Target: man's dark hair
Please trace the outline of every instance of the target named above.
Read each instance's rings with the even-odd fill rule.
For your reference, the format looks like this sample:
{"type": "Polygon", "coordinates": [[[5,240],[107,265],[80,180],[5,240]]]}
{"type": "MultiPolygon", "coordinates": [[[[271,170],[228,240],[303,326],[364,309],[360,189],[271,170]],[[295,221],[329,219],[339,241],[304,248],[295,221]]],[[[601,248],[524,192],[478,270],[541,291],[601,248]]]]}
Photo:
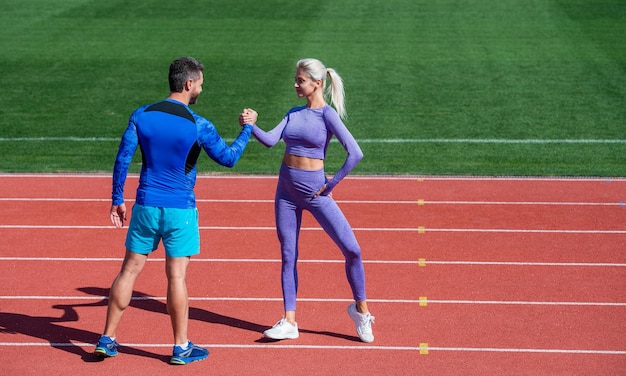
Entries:
{"type": "Polygon", "coordinates": [[[182,57],[172,62],[169,69],[169,84],[171,92],[182,92],[184,87],[185,82],[189,79],[200,79],[200,73],[204,70],[204,65],[192,57],[182,57]]]}

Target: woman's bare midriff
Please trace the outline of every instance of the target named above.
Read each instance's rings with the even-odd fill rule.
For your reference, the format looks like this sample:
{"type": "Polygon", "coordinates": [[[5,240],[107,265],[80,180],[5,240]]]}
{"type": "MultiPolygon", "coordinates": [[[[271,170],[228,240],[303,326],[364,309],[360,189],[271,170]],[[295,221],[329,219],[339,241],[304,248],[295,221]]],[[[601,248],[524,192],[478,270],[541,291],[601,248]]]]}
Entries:
{"type": "Polygon", "coordinates": [[[294,155],[285,153],[283,160],[283,163],[288,166],[291,167],[304,170],[312,170],[310,171],[320,170],[324,168],[324,161],[321,159],[312,158],[294,155]]]}

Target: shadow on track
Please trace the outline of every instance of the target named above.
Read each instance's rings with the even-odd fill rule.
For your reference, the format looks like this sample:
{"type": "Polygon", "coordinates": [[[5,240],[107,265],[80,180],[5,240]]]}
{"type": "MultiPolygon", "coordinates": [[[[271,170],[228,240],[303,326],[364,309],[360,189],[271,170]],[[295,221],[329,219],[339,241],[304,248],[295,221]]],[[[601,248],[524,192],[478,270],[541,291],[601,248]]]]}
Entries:
{"type": "MultiPolygon", "coordinates": [[[[77,322],[79,318],[78,314],[74,308],[80,305],[55,305],[51,308],[62,310],[63,314],[59,317],[45,316],[32,316],[16,313],[0,312],[0,332],[5,333],[17,333],[47,341],[51,347],[77,355],[85,362],[96,362],[101,361],[103,359],[87,351],[82,347],[85,343],[92,344],[99,338],[100,334],[85,330],[68,327],[61,324],[72,322],[77,322]]],[[[119,351],[123,353],[159,359],[168,361],[169,357],[165,358],[161,355],[130,347],[124,346],[120,346],[119,351]]],[[[83,306],[89,306],[88,303],[83,306]]]]}
{"type": "MultiPolygon", "coordinates": [[[[195,308],[190,306],[189,311],[189,316],[190,320],[196,320],[211,323],[229,326],[235,328],[261,333],[268,327],[232,317],[223,315],[203,309],[195,308]]],[[[149,295],[140,292],[134,291],[132,300],[130,306],[136,308],[146,310],[151,312],[167,314],[167,308],[166,303],[160,301],[149,295]]],[[[109,288],[86,287],[84,288],[78,288],[78,290],[87,294],[101,297],[104,299],[92,305],[107,306],[109,288]]]]}

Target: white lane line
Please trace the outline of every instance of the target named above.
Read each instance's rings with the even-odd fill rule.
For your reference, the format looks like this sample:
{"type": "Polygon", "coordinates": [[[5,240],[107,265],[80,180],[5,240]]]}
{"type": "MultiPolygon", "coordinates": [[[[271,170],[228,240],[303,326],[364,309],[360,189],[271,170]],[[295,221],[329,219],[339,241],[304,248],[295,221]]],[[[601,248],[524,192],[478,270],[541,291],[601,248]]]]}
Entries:
{"type": "MultiPolygon", "coordinates": [[[[363,260],[364,264],[416,265],[422,266],[431,265],[466,265],[489,266],[541,266],[564,267],[626,267],[626,263],[595,263],[565,262],[527,262],[505,261],[451,261],[429,260],[363,260]]],[[[53,261],[70,262],[74,261],[83,262],[122,262],[123,258],[112,257],[108,258],[86,257],[8,257],[0,257],[0,261],[53,261]]],[[[281,259],[241,259],[219,258],[197,258],[192,258],[191,262],[226,263],[280,263],[281,259]]],[[[300,259],[299,263],[327,263],[344,264],[346,260],[312,259],[300,259]]],[[[147,260],[149,262],[165,262],[164,258],[155,257],[147,260]]]]}
{"type": "MultiPolygon", "coordinates": [[[[480,233],[544,233],[567,234],[626,234],[626,230],[575,230],[561,229],[563,230],[549,229],[475,229],[469,228],[461,229],[449,228],[445,229],[437,228],[425,228],[421,227],[409,228],[362,228],[354,227],[354,231],[394,232],[416,232],[420,233],[431,232],[457,232],[480,233]]],[[[79,225],[0,225],[0,229],[115,229],[115,226],[79,225]]],[[[275,227],[271,226],[249,226],[245,227],[231,226],[200,226],[200,230],[206,230],[221,231],[225,230],[240,231],[275,231],[275,227]]],[[[303,227],[301,231],[323,231],[320,227],[303,227]]]]}
{"type": "MultiPolygon", "coordinates": [[[[561,202],[539,201],[438,201],[420,200],[336,200],[337,203],[342,204],[384,205],[473,205],[488,206],[492,205],[497,206],[513,205],[526,206],[617,206],[624,207],[625,203],[621,201],[615,202],[561,202]]],[[[1,197],[0,202],[110,202],[110,199],[102,198],[73,198],[53,197],[49,198],[45,197],[1,197]]],[[[261,203],[274,204],[274,199],[204,199],[198,198],[195,202],[200,203],[261,203]]],[[[126,203],[134,202],[134,200],[130,199],[126,203]]]]}
{"type": "MultiPolygon", "coordinates": [[[[416,139],[412,138],[378,138],[376,139],[357,139],[357,143],[385,144],[408,143],[445,143],[443,144],[456,143],[485,144],[626,144],[626,140],[622,139],[504,139],[482,138],[420,138],[416,139]]],[[[60,141],[83,142],[119,142],[120,137],[102,137],[54,136],[42,137],[0,137],[0,142],[45,142],[60,141]]],[[[233,142],[234,139],[225,138],[225,142],[233,142]]],[[[331,141],[336,144],[339,141],[333,138],[331,141]]],[[[250,142],[257,142],[254,138],[250,142]]]]}
{"type": "MultiPolygon", "coordinates": [[[[350,180],[375,180],[415,181],[419,182],[426,181],[515,181],[570,182],[574,183],[585,182],[603,182],[607,183],[620,182],[626,182],[626,178],[622,177],[569,177],[517,176],[460,176],[400,175],[349,175],[343,179],[350,180]]],[[[105,173],[16,173],[0,173],[0,178],[38,178],[55,179],[78,178],[87,178],[106,179],[110,181],[112,175],[105,173]]],[[[198,174],[197,179],[221,180],[224,179],[262,179],[277,180],[277,175],[209,174],[198,174]]],[[[127,179],[138,179],[138,174],[129,174],[127,179]]]]}
{"type": "MultiPolygon", "coordinates": [[[[506,305],[529,306],[581,306],[626,307],[626,302],[579,302],[567,301],[563,302],[555,301],[508,301],[486,300],[458,300],[418,299],[368,299],[370,303],[393,304],[417,304],[422,306],[426,304],[477,305],[506,305]]],[[[108,296],[27,296],[23,295],[9,296],[0,296],[0,300],[43,300],[64,301],[87,300],[93,301],[108,300],[108,296]]],[[[262,297],[189,297],[189,301],[208,301],[212,302],[216,301],[223,302],[233,301],[238,302],[271,302],[282,301],[282,298],[262,297]]],[[[352,302],[352,299],[330,298],[298,298],[298,302],[329,303],[341,303],[352,302]]],[[[151,296],[135,296],[131,298],[134,301],[166,301],[167,297],[151,296]]]]}
{"type": "MultiPolygon", "coordinates": [[[[354,345],[350,346],[310,345],[299,345],[295,344],[289,345],[272,343],[264,344],[246,344],[202,343],[197,345],[208,348],[245,349],[297,349],[320,350],[362,350],[385,351],[415,351],[424,354],[431,351],[466,352],[489,352],[512,353],[533,353],[556,354],[577,354],[600,355],[626,355],[626,350],[571,349],[552,349],[530,348],[500,348],[496,347],[486,348],[448,347],[429,346],[425,343],[418,346],[392,346],[354,345]]],[[[96,345],[94,343],[74,342],[60,342],[56,343],[44,342],[0,342],[0,347],[91,347],[96,345]]],[[[147,348],[171,348],[171,344],[139,343],[122,343],[120,347],[147,348]]]]}

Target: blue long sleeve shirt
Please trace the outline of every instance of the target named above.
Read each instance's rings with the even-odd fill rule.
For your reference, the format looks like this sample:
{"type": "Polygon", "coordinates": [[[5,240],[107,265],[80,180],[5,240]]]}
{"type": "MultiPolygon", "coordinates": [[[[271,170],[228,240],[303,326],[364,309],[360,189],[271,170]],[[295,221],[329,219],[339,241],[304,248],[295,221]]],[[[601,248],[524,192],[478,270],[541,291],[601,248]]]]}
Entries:
{"type": "Polygon", "coordinates": [[[143,106],[134,111],[129,120],[128,126],[122,137],[114,167],[113,176],[112,199],[113,205],[119,205],[124,202],[124,187],[130,163],[138,146],[142,154],[142,165],[135,203],[146,206],[177,208],[195,208],[196,161],[203,149],[211,159],[223,166],[232,167],[236,164],[246,147],[253,127],[245,125],[236,140],[229,146],[221,137],[212,122],[196,114],[185,104],[171,99],[167,99],[159,102],[143,106]]]}

